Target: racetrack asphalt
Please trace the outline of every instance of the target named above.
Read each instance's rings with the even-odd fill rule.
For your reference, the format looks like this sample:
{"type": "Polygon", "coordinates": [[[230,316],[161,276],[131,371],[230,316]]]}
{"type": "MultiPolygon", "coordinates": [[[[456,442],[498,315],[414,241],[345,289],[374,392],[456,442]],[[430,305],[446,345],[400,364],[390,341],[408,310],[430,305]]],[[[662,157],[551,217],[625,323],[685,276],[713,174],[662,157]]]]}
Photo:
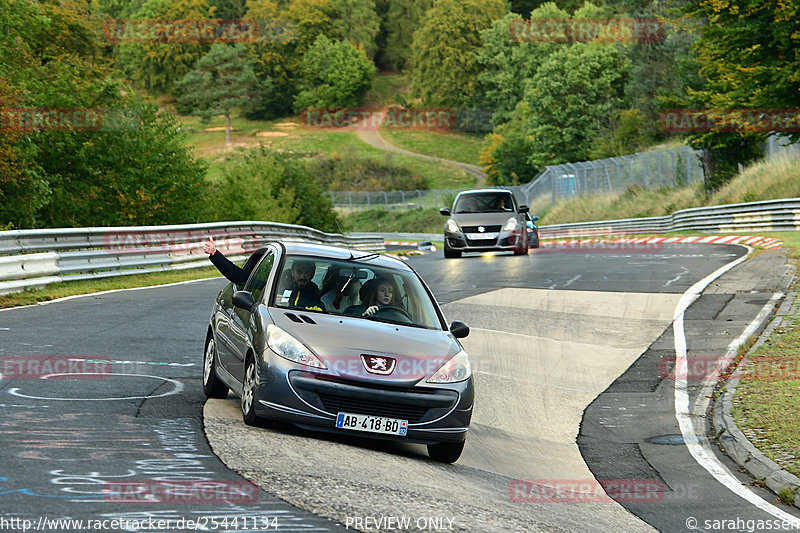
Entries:
{"type": "MultiPolygon", "coordinates": [[[[238,482],[244,480],[214,457],[204,437],[200,381],[203,337],[213,298],[224,282],[218,279],[175,286],[92,296],[0,313],[0,357],[43,355],[110,361],[111,373],[79,379],[10,379],[6,373],[0,381],[0,429],[3,433],[0,478],[3,517],[138,518],[210,520],[214,517],[278,517],[280,530],[333,530],[341,526],[300,509],[331,508],[344,517],[369,499],[378,485],[391,487],[395,501],[417,506],[418,516],[433,517],[420,486],[436,488],[442,503],[440,515],[454,518],[452,527],[472,531],[488,510],[485,530],[597,531],[598,517],[625,530],[649,530],[636,516],[664,531],[683,531],[672,518],[692,508],[651,505],[642,509],[612,503],[523,503],[510,501],[509,484],[516,473],[488,467],[493,455],[503,459],[503,449],[493,448],[496,435],[475,431],[476,441],[485,442],[476,452],[468,449],[462,462],[449,466],[429,462],[421,451],[375,445],[360,439],[332,439],[285,428],[277,431],[279,445],[293,445],[292,453],[277,454],[281,468],[266,469],[243,459],[258,454],[269,430],[247,428],[226,414],[230,441],[241,435],[249,445],[234,454],[235,469],[247,477],[265,477],[257,500],[231,505],[218,501],[191,504],[115,503],[102,495],[109,483],[124,481],[186,480],[200,478],[238,482]],[[284,475],[283,469],[297,455],[317,460],[331,490],[320,502],[315,491],[304,492],[303,475],[284,475]],[[339,449],[373,467],[374,479],[363,476],[355,489],[345,474],[353,465],[330,462],[329,448],[339,449]],[[294,489],[293,506],[273,496],[294,489]],[[504,512],[491,517],[493,499],[504,512]],[[469,504],[477,495],[483,499],[479,506],[469,504]],[[517,512],[516,521],[501,521],[517,512]]],[[[717,268],[743,254],[743,248],[734,246],[670,245],[647,251],[618,250],[551,253],[532,252],[529,256],[483,255],[445,261],[440,252],[410,259],[445,307],[448,319],[458,319],[468,306],[496,305],[468,298],[498,298],[498,289],[540,289],[526,293],[531,301],[551,291],[661,295],[656,299],[668,301],[717,268]]],[[[665,482],[671,480],[652,465],[663,461],[689,484],[704,482],[705,508],[739,512],[740,516],[760,516],[727,490],[716,485],[678,445],[658,445],[648,462],[665,482]]],[[[748,296],[723,286],[718,294],[700,299],[687,313],[689,341],[705,347],[707,318],[724,316],[728,304],[758,312],[751,300],[763,301],[770,288],[748,296]]],[[[587,466],[600,479],[631,478],[624,465],[642,465],[631,446],[612,446],[605,455],[600,445],[588,454],[582,438],[603,439],[603,434],[586,435],[582,429],[578,444],[587,466]]],[[[544,337],[547,331],[535,330],[547,313],[540,308],[529,308],[529,325],[504,304],[500,316],[481,313],[469,317],[477,342],[487,329],[544,337]]],[[[612,332],[607,317],[576,324],[576,337],[607,330],[605,346],[635,347],[630,336],[612,332]]],[[[609,375],[612,389],[599,395],[587,412],[582,428],[589,428],[592,411],[620,381],[609,375]]],[[[516,393],[488,380],[478,394],[516,393]]],[[[533,465],[546,462],[522,442],[519,449],[533,465]]],[[[645,350],[668,350],[669,330],[645,350]]],[[[636,428],[616,433],[632,441],[652,431],[636,428]]],[[[744,313],[729,321],[728,333],[748,321],[744,313]]],[[[549,410],[546,396],[536,405],[530,409],[549,410]]],[[[657,406],[664,420],[669,418],[667,407],[657,406]]],[[[575,309],[553,313],[563,319],[575,309]]],[[[277,453],[273,448],[264,448],[263,456],[277,453]]],[[[683,505],[700,505],[690,498],[683,505]]]]}

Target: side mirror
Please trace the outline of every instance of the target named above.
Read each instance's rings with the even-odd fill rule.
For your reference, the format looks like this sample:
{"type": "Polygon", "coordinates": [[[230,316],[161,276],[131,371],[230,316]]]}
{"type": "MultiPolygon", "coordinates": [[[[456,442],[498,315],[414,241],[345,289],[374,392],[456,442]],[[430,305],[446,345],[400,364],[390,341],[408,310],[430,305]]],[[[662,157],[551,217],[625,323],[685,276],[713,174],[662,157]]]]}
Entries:
{"type": "Polygon", "coordinates": [[[236,291],[232,297],[232,303],[235,307],[246,310],[253,313],[256,304],[253,296],[251,292],[245,291],[236,291]]]}
{"type": "Polygon", "coordinates": [[[457,338],[464,338],[468,336],[470,331],[469,326],[465,323],[461,321],[453,321],[451,324],[449,329],[453,336],[457,338]]]}
{"type": "Polygon", "coordinates": [[[522,206],[519,206],[518,212],[522,213],[526,213],[529,212],[529,206],[525,205],[520,205],[522,206]]]}
{"type": "Polygon", "coordinates": [[[531,217],[533,221],[538,221],[539,219],[539,217],[537,216],[533,216],[531,217]]]}
{"type": "Polygon", "coordinates": [[[440,214],[444,216],[450,216],[451,214],[451,213],[450,209],[446,207],[442,207],[441,209],[440,207],[440,214]]]}

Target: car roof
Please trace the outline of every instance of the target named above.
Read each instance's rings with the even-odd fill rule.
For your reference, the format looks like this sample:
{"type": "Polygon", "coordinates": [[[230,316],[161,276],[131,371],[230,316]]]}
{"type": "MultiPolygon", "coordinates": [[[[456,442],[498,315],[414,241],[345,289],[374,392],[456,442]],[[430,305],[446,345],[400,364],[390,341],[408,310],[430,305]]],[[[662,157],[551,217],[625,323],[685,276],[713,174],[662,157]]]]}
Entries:
{"type": "MultiPolygon", "coordinates": [[[[277,242],[284,246],[287,254],[294,255],[310,256],[327,259],[333,259],[348,260],[351,256],[359,257],[372,254],[372,252],[353,249],[352,254],[350,249],[343,247],[319,244],[302,241],[288,241],[282,240],[277,242]]],[[[409,272],[414,272],[411,268],[402,261],[385,255],[378,255],[378,256],[365,262],[357,260],[353,262],[362,265],[367,265],[376,266],[409,272]]]]}
{"type": "Polygon", "coordinates": [[[513,191],[509,189],[495,188],[486,188],[482,189],[476,189],[459,192],[458,196],[469,194],[482,193],[507,193],[513,195],[513,191]]]}

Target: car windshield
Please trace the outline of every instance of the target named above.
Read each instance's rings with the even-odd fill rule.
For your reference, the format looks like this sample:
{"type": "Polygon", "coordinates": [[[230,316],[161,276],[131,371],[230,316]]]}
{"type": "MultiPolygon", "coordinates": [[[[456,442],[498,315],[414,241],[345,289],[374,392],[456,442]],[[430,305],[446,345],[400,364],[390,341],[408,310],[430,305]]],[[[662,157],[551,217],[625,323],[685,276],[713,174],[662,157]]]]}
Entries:
{"type": "Polygon", "coordinates": [[[288,255],[271,300],[271,306],[341,315],[431,329],[442,329],[434,304],[418,277],[414,273],[366,264],[361,262],[306,256],[288,255]],[[370,314],[366,311],[375,306],[370,314]]]}
{"type": "Polygon", "coordinates": [[[458,199],[454,208],[454,213],[477,213],[500,212],[509,212],[514,210],[512,199],[510,194],[504,193],[477,193],[473,194],[461,195],[458,199]]]}

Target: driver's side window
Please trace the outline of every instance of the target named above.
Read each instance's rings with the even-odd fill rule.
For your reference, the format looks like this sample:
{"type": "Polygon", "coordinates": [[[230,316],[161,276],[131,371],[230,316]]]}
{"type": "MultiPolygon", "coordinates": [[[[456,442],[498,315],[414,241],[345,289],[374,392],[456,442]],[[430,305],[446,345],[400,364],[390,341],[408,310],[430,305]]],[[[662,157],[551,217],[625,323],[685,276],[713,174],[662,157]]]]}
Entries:
{"type": "Polygon", "coordinates": [[[252,293],[253,297],[256,302],[259,302],[274,264],[274,253],[270,250],[269,250],[255,269],[245,285],[244,290],[252,293]]]}

